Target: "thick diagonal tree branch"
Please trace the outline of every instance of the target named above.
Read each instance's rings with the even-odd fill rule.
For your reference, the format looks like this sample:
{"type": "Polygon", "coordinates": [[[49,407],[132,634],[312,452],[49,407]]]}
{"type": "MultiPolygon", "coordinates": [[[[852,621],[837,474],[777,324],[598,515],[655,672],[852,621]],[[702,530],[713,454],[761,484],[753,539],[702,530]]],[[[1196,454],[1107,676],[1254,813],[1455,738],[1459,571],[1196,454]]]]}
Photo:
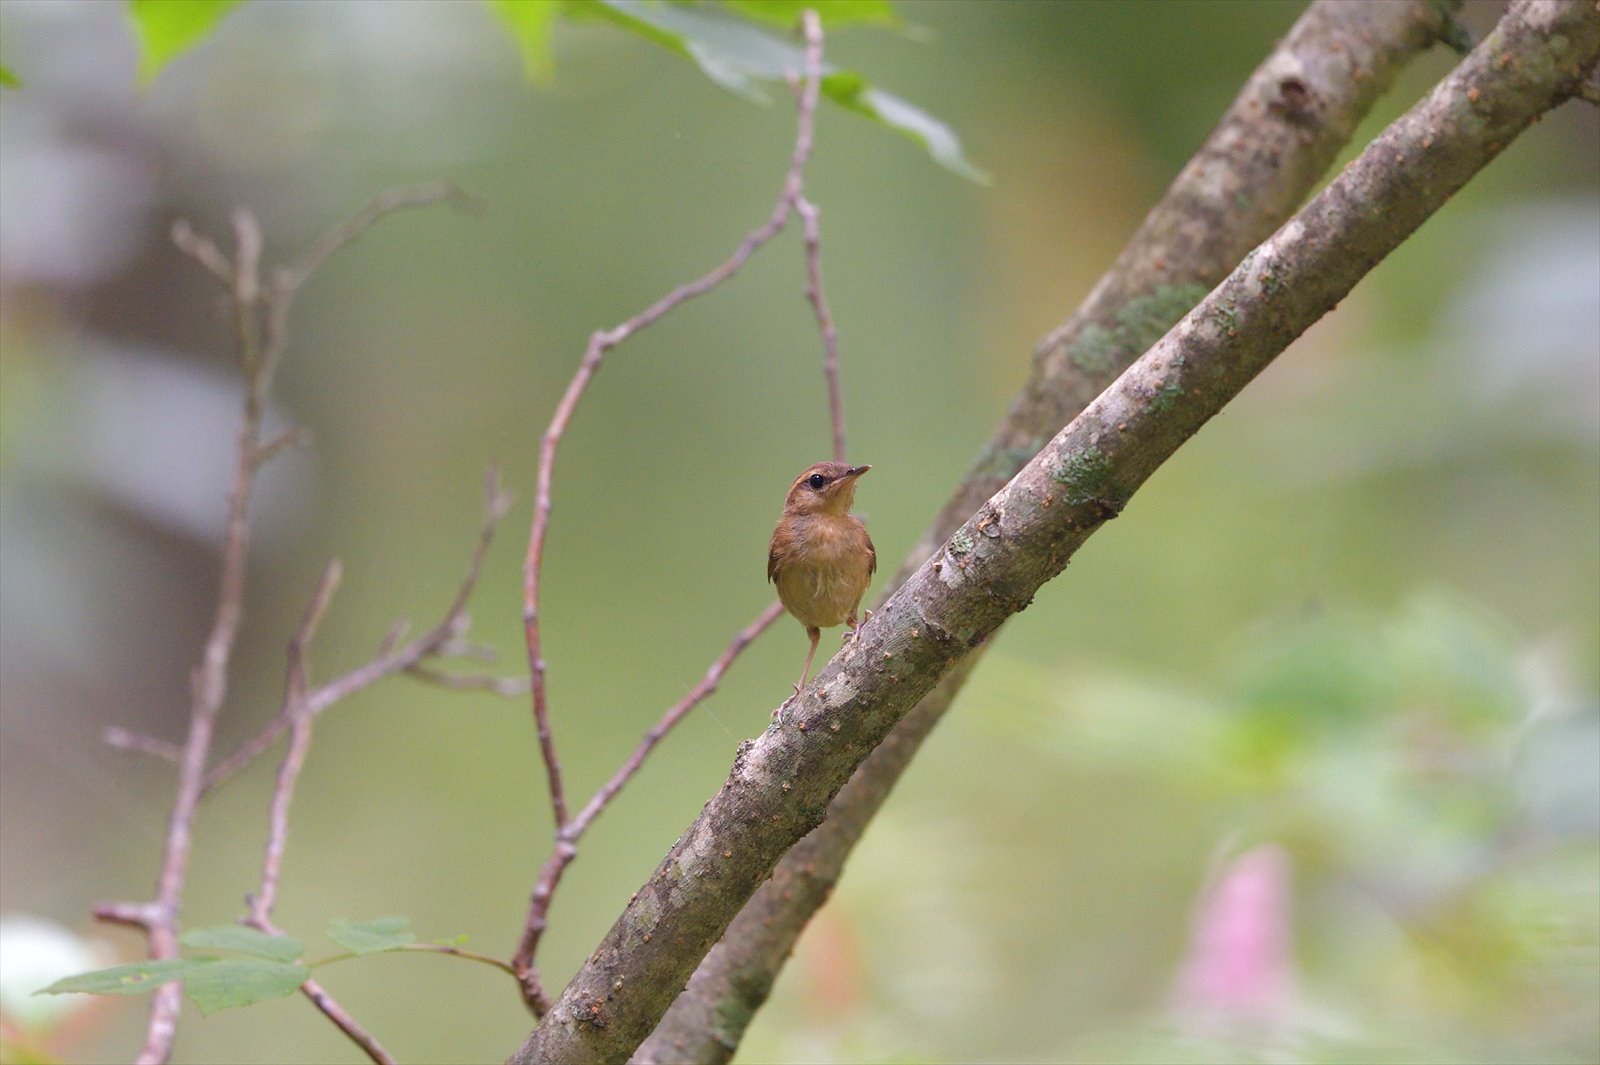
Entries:
{"type": "Polygon", "coordinates": [[[1225,280],[1053,439],[906,581],[805,691],[784,726],[742,746],[728,780],[674,846],[512,1061],[623,1061],[653,1028],[687,977],[787,849],[825,817],[830,801],[865,757],[935,684],[1033,596],[1165,460],[1304,330],[1339,302],[1364,275],[1545,111],[1575,94],[1600,54],[1600,14],[1592,0],[1521,0],[1458,69],[1389,129],[1316,198],[1243,261],[1225,280]]]}
{"type": "MultiPolygon", "coordinates": [[[[1317,0],[1257,69],[1192,161],[1185,167],[1081,307],[1038,346],[1031,377],[982,454],[886,590],[891,592],[1037,451],[1038,441],[1053,435],[1299,206],[1373,104],[1405,63],[1436,39],[1441,27],[1441,6],[1427,0],[1317,0]]],[[[728,1061],[812,914],[827,900],[853,847],[926,737],[957,695],[981,648],[961,668],[944,679],[872,754],[835,798],[825,822],[794,847],[729,928],[650,1039],[635,1053],[635,1062],[728,1061]]]]}

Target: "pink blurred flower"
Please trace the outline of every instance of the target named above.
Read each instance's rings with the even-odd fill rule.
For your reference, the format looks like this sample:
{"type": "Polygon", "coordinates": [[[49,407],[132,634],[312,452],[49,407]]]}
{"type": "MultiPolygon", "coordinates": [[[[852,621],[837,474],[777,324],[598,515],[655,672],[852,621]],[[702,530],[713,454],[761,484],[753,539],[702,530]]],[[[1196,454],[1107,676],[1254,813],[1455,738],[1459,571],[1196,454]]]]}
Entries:
{"type": "Polygon", "coordinates": [[[1289,857],[1281,846],[1263,844],[1226,862],[1203,893],[1196,908],[1185,958],[1180,969],[1175,1006],[1188,1024],[1209,1032],[1277,1026],[1288,1022],[1294,993],[1294,967],[1290,932],[1291,872],[1289,857]]]}

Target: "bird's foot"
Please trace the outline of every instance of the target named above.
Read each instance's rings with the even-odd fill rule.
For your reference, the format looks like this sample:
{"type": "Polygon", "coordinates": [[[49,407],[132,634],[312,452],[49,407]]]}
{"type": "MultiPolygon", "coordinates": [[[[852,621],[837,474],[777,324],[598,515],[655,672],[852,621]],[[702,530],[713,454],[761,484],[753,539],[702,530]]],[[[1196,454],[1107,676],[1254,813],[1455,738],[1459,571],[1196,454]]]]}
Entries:
{"type": "Polygon", "coordinates": [[[801,689],[799,685],[794,685],[794,694],[784,700],[772,713],[772,719],[781,726],[784,722],[784,717],[787,710],[798,702],[801,689]]]}
{"type": "Polygon", "coordinates": [[[848,644],[857,638],[860,629],[863,624],[871,618],[873,612],[869,610],[863,612],[860,621],[849,624],[842,638],[844,644],[848,644]]]}

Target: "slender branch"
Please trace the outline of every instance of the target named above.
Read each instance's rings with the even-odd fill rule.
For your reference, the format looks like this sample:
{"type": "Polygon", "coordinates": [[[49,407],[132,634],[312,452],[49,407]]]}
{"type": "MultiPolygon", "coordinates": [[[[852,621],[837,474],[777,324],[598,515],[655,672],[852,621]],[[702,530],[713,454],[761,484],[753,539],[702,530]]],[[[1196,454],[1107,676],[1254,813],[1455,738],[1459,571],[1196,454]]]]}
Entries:
{"type": "Polygon", "coordinates": [[[781,605],[774,604],[737,636],[692,692],[667,712],[609,782],[600,789],[574,820],[570,815],[549,715],[546,662],[543,658],[539,607],[544,548],[552,509],[551,492],[558,447],[583,396],[608,351],[689,300],[712,290],[734,275],[755,252],[778,234],[795,211],[807,216],[808,294],[817,313],[830,354],[826,365],[836,453],[843,452],[842,403],[838,393],[838,364],[835,333],[821,290],[819,249],[814,208],[804,200],[803,172],[811,154],[821,82],[823,36],[819,17],[809,9],[802,16],[805,44],[802,77],[797,87],[797,133],[779,197],[767,221],[744,238],[729,259],[698,279],[677,288],[639,314],[612,329],[596,331],[541,440],[535,499],[524,572],[524,628],[531,680],[533,713],[546,773],[557,839],[530,898],[529,913],[513,963],[522,981],[524,1000],[535,1016],[542,1016],[549,1004],[535,965],[536,950],[545,928],[552,895],[566,867],[576,856],[578,839],[671,727],[712,692],[736,656],[781,614],[781,605]]]}
{"type": "MultiPolygon", "coordinates": [[[[230,296],[239,362],[245,378],[241,418],[235,444],[235,469],[228,494],[217,605],[199,663],[192,672],[189,728],[178,756],[177,791],[169,818],[154,900],[146,905],[121,904],[97,909],[97,917],[143,929],[152,961],[177,958],[179,921],[191,847],[194,816],[206,789],[206,769],[217,717],[227,697],[230,667],[243,611],[249,544],[249,510],[258,470],[295,438],[285,434],[263,443],[261,433],[267,397],[286,344],[286,325],[295,292],[307,273],[281,270],[273,284],[263,286],[261,271],[263,238],[255,216],[241,209],[232,216],[235,250],[231,259],[212,241],[181,220],[172,226],[173,243],[219,280],[230,296]]],[[[181,987],[169,982],[154,992],[144,1043],[137,1059],[141,1065],[159,1065],[170,1057],[181,1003],[181,987]]],[[[352,239],[363,227],[338,227],[312,247],[316,254],[301,263],[308,269],[352,239]]],[[[149,751],[165,750],[122,733],[109,741],[149,751]]]]}
{"type": "Polygon", "coordinates": [[[613,328],[592,333],[578,369],[567,388],[541,440],[535,500],[525,565],[524,592],[524,628],[532,685],[534,717],[547,776],[555,826],[559,832],[569,820],[559,761],[549,723],[546,665],[542,652],[539,604],[544,549],[552,506],[551,491],[558,448],[576,409],[607,353],[630,337],[647,328],[680,305],[717,287],[736,273],[754,253],[782,230],[803,190],[802,176],[812,148],[816,107],[819,100],[822,38],[819,21],[806,18],[805,89],[800,98],[796,141],[779,198],[767,222],[747,235],[727,260],[697,280],[678,287],[634,317],[613,328]]]}
{"type": "MultiPolygon", "coordinates": [[[[1255,71],[1214,131],[1173,183],[1081,307],[1039,346],[1029,382],[969,473],[886,589],[891,593],[1037,450],[1037,441],[1058,431],[1250,250],[1290,216],[1400,69],[1438,36],[1441,10],[1432,0],[1317,0],[1255,71]]],[[[787,854],[695,973],[689,986],[634,1058],[639,1062],[727,1062],[813,913],[827,900],[848,856],[913,756],[958,693],[982,646],[936,687],[873,753],[831,803],[826,821],[787,854]]]]}
{"type": "MultiPolygon", "coordinates": [[[[252,309],[239,298],[248,294],[250,279],[258,275],[260,244],[240,239],[237,259],[229,265],[214,245],[181,227],[174,227],[174,243],[214,273],[223,265],[234,296],[235,319],[239,326],[239,356],[247,378],[242,423],[237,435],[235,472],[228,498],[218,604],[201,659],[191,678],[192,701],[189,728],[179,764],[178,791],[171,811],[151,922],[145,926],[151,959],[168,960],[178,957],[178,923],[190,853],[193,820],[202,792],[202,779],[217,716],[226,697],[230,663],[241,619],[249,541],[248,511],[258,465],[256,461],[262,415],[259,340],[251,327],[252,309]]],[[[137,1060],[142,1065],[158,1065],[169,1058],[181,1003],[181,989],[175,984],[165,984],[154,993],[145,1041],[137,1060]]],[[[239,230],[247,238],[248,226],[239,230]]]]}
{"type": "Polygon", "coordinates": [[[528,677],[502,677],[479,674],[456,673],[419,664],[408,668],[405,672],[419,680],[441,687],[454,690],[483,691],[507,697],[526,697],[532,688],[528,677]]]}
{"type": "MultiPolygon", "coordinates": [[[[264,853],[259,889],[247,898],[250,912],[244,923],[270,935],[282,934],[272,919],[281,873],[281,864],[287,840],[289,809],[297,780],[309,750],[314,716],[307,700],[309,684],[306,662],[307,649],[341,579],[341,566],[336,559],[327,565],[298,629],[288,647],[285,703],[281,714],[289,720],[290,741],[276,781],[270,805],[268,841],[264,853]]],[[[308,977],[299,989],[318,1010],[379,1065],[390,1065],[394,1059],[316,980],[308,977]]]]}
{"type": "Polygon", "coordinates": [[[270,804],[268,840],[263,860],[260,888],[250,899],[250,923],[265,931],[270,924],[280,879],[282,857],[287,841],[289,808],[297,779],[309,751],[313,718],[306,701],[308,686],[306,655],[309,643],[329,606],[342,574],[340,563],[334,559],[326,567],[300,626],[288,649],[286,691],[283,714],[290,722],[290,742],[278,774],[270,804]]]}
{"type": "MultiPolygon", "coordinates": [[[[313,978],[308,978],[298,989],[308,1000],[366,1054],[375,1065],[395,1065],[395,1060],[371,1034],[365,1031],[343,1007],[313,978]]],[[[268,934],[279,934],[268,926],[268,934]]]]}
{"type": "Polygon", "coordinates": [[[152,903],[137,904],[133,903],[120,902],[96,904],[92,912],[97,921],[121,925],[147,932],[152,925],[160,919],[158,908],[152,903]]]}
{"type": "Polygon", "coordinates": [[[167,741],[114,726],[109,726],[102,731],[102,741],[113,748],[140,753],[175,763],[181,761],[183,749],[167,741]]]}
{"type": "Polygon", "coordinates": [[[285,270],[284,283],[291,288],[297,288],[331,255],[356,240],[385,216],[400,210],[447,201],[464,210],[477,210],[482,206],[478,199],[450,182],[434,182],[411,187],[388,190],[378,195],[347,221],[323,234],[297,261],[285,270]]]}
{"type": "MultiPolygon", "coordinates": [[[[464,576],[440,622],[426,633],[397,647],[389,639],[374,659],[306,693],[304,701],[308,714],[313,718],[330,707],[386,677],[415,669],[420,663],[458,642],[467,627],[466,603],[477,584],[486,555],[498,525],[508,511],[511,498],[502,488],[497,468],[491,467],[486,477],[484,516],[464,576]]],[[[273,745],[292,725],[292,716],[284,709],[257,734],[247,739],[212,767],[204,778],[204,791],[210,791],[250,764],[273,745]]]]}
{"type": "Polygon", "coordinates": [[[188,255],[214,275],[231,291],[234,283],[233,277],[234,271],[233,265],[210,238],[196,232],[187,220],[179,219],[172,224],[170,238],[178,249],[188,255]]]}
{"type": "Polygon", "coordinates": [[[284,451],[298,447],[308,446],[312,439],[310,431],[298,426],[289,428],[261,444],[257,449],[254,459],[257,465],[263,465],[284,451]]]}
{"type": "Polygon", "coordinates": [[[478,644],[464,638],[449,641],[438,650],[439,657],[467,658],[484,664],[493,665],[499,660],[499,653],[493,646],[478,644]]]}
{"type": "Polygon", "coordinates": [[[1571,97],[1600,55],[1600,17],[1591,0],[1520,0],[1466,60],[1238,267],[994,495],[859,629],[851,647],[825,667],[791,713],[792,727],[776,727],[741,748],[728,779],[670,851],[511,1062],[617,1061],[626,1058],[652,1029],[699,961],[787,849],[821,821],[832,798],[866,756],[939,680],[1032,598],[1163,463],[1286,347],[1544,112],[1571,97]]]}
{"type": "Polygon", "coordinates": [[[654,747],[684,716],[716,691],[724,674],[744,649],[784,614],[782,603],[773,601],[744,629],[739,632],[693,688],[676,704],[665,712],[662,717],[645,735],[635,750],[607,783],[601,787],[569,825],[569,837],[581,835],[636,772],[654,747]]]}
{"type": "Polygon", "coordinates": [[[649,730],[625,762],[557,836],[556,843],[537,880],[521,940],[511,966],[523,981],[525,1000],[536,1016],[543,1016],[550,1006],[533,965],[538,946],[547,925],[548,908],[566,867],[577,857],[577,844],[584,832],[637,772],[656,745],[687,714],[716,691],[724,674],[743,650],[784,613],[782,604],[775,601],[745,628],[741,630],[695,686],[649,730]]]}
{"type": "MultiPolygon", "coordinates": [[[[511,964],[501,959],[447,944],[419,943],[410,943],[391,949],[402,952],[424,952],[454,956],[493,967],[515,978],[516,974],[511,964]]],[[[350,951],[329,956],[307,964],[309,968],[314,969],[364,956],[350,951]]]]}
{"type": "Polygon", "coordinates": [[[837,334],[831,312],[827,303],[822,282],[820,242],[820,210],[802,195],[796,198],[795,209],[802,219],[806,254],[807,280],[806,295],[813,308],[825,348],[824,372],[827,384],[832,432],[833,460],[839,462],[846,462],[846,444],[837,334]]]}

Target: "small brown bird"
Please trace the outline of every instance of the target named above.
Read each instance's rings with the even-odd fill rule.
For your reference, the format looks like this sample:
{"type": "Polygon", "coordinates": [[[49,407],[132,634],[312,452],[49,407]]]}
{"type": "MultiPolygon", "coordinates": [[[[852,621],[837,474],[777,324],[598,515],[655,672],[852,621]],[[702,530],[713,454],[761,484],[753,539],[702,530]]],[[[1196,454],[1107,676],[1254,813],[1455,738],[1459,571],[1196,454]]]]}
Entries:
{"type": "Polygon", "coordinates": [[[784,509],[770,542],[767,572],[785,608],[805,627],[811,644],[796,692],[797,696],[804,685],[819,642],[821,629],[845,623],[854,635],[859,605],[876,567],[876,551],[863,523],[849,513],[858,478],[872,467],[866,465],[852,466],[835,461],[812,465],[795,479],[786,497],[784,509]]]}

